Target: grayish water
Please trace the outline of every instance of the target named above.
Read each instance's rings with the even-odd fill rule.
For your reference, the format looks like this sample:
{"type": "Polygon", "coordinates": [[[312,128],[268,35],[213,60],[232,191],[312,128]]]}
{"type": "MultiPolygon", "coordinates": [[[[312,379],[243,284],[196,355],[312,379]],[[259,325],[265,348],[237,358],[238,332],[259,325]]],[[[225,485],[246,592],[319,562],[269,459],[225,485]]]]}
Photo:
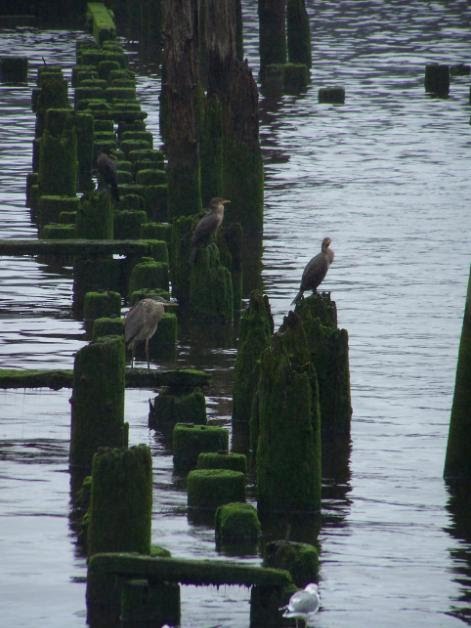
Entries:
{"type": "MultiPolygon", "coordinates": [[[[314,59],[311,88],[302,98],[286,97],[275,103],[262,100],[262,137],[266,167],[266,193],[263,277],[277,325],[289,308],[305,263],[319,248],[322,237],[330,234],[337,257],[324,283],[337,303],[340,325],[349,330],[353,409],[352,448],[348,476],[340,481],[326,479],[320,579],[322,606],[316,624],[319,628],[408,627],[450,627],[469,622],[471,615],[469,510],[460,515],[451,508],[442,476],[458,346],[470,260],[470,136],[469,77],[454,78],[448,100],[428,98],[423,89],[424,65],[429,62],[469,63],[470,12],[466,2],[351,1],[307,3],[312,19],[314,59]],[[346,103],[342,106],[318,105],[317,88],[334,84],[346,87],[346,103]]],[[[85,562],[76,549],[69,523],[69,478],[67,470],[70,392],[12,391],[0,393],[0,625],[59,628],[85,626],[85,562]]],[[[72,367],[74,352],[83,344],[81,324],[71,319],[71,270],[56,271],[31,258],[0,259],[0,367],[72,367]]],[[[212,530],[187,523],[185,491],[173,485],[171,458],[163,438],[147,429],[148,391],[127,391],[126,407],[131,443],[147,442],[153,451],[155,481],[153,539],[181,557],[216,557],[212,530]]],[[[0,86],[0,226],[3,238],[37,237],[24,201],[25,175],[30,169],[34,118],[29,108],[34,71],[26,87],[0,86]]],[[[249,591],[237,588],[182,588],[183,627],[247,627],[249,591]]],[[[196,351],[186,339],[180,346],[179,363],[198,365],[214,372],[207,406],[211,419],[229,425],[231,374],[236,349],[212,347],[196,351]]],[[[28,54],[32,67],[41,63],[41,56],[70,68],[77,34],[68,32],[1,31],[0,53],[28,54]]],[[[152,73],[139,77],[139,93],[156,137],[158,78],[152,73]]],[[[257,68],[255,7],[245,0],[249,62],[257,68]]]]}

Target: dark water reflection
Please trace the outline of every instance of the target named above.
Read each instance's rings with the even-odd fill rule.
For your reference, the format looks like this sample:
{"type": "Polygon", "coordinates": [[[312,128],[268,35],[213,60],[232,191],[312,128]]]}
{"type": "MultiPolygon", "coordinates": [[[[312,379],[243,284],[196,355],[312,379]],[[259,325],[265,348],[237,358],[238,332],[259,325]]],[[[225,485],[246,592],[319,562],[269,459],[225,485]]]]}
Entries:
{"type": "MultiPolygon", "coordinates": [[[[469,62],[470,11],[467,2],[308,1],[314,48],[313,82],[305,95],[261,102],[262,136],[266,167],[266,189],[263,279],[277,325],[288,310],[304,266],[327,233],[332,237],[337,258],[325,282],[338,306],[339,322],[350,334],[353,419],[351,449],[335,454],[341,465],[326,460],[320,540],[322,610],[315,625],[321,628],[456,626],[470,623],[470,581],[469,493],[448,493],[441,477],[470,257],[469,77],[453,78],[449,99],[426,98],[423,87],[423,69],[427,62],[469,62]],[[346,87],[346,103],[342,106],[318,105],[317,88],[334,84],[346,87]]],[[[70,391],[10,391],[1,393],[0,418],[0,608],[3,626],[85,626],[84,587],[85,564],[70,528],[68,454],[70,391]]],[[[29,258],[0,259],[0,367],[71,368],[75,351],[82,345],[82,324],[71,318],[71,269],[54,269],[29,258]]],[[[2,238],[36,237],[24,199],[25,176],[30,169],[34,118],[29,107],[35,67],[45,60],[63,65],[69,77],[77,32],[0,31],[0,55],[14,51],[29,56],[32,68],[28,86],[0,86],[0,196],[2,238]]],[[[174,482],[171,455],[164,437],[147,428],[148,402],[155,392],[129,390],[125,398],[131,443],[148,443],[154,456],[153,540],[182,557],[225,558],[215,551],[213,530],[187,521],[185,485],[174,482]]],[[[209,419],[230,426],[232,368],[236,351],[231,340],[208,344],[192,334],[181,338],[177,363],[210,369],[213,377],[208,394],[209,419]]],[[[184,626],[247,627],[249,591],[231,587],[216,590],[185,587],[182,594],[184,626]]],[[[158,76],[147,60],[137,84],[149,127],[158,138],[158,76]]],[[[245,52],[257,73],[256,6],[244,0],[247,40],[245,52]]],[[[134,52],[130,55],[139,72],[139,60],[134,52]]],[[[256,563],[258,559],[247,555],[240,560],[256,563]]]]}

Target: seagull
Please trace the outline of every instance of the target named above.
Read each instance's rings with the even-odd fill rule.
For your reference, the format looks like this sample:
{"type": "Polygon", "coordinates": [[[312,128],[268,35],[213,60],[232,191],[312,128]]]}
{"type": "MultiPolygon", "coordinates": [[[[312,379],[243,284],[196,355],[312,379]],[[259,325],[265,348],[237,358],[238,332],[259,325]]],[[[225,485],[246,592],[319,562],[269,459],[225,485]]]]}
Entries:
{"type": "Polygon", "coordinates": [[[298,624],[298,619],[302,619],[305,623],[306,627],[313,626],[314,615],[317,613],[320,605],[320,601],[317,584],[313,583],[309,583],[305,588],[294,593],[291,597],[287,605],[278,609],[283,612],[283,617],[288,618],[296,618],[296,628],[298,624]]]}

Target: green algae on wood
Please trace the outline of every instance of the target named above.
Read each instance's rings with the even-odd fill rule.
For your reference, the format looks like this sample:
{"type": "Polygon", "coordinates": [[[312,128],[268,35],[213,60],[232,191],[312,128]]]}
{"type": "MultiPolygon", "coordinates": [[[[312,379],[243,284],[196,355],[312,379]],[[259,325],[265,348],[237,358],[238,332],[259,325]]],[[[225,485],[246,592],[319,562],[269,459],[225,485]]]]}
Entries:
{"type": "Polygon", "coordinates": [[[202,452],[207,451],[228,451],[229,434],[227,429],[218,426],[198,425],[186,423],[178,423],[174,426],[172,444],[174,469],[177,474],[186,475],[191,469],[196,467],[198,455],[202,452]]]}
{"type": "Polygon", "coordinates": [[[203,452],[198,455],[197,462],[197,468],[201,469],[204,468],[222,468],[229,469],[246,473],[247,471],[247,460],[245,454],[233,453],[211,452],[203,452]]]}
{"type": "Polygon", "coordinates": [[[262,352],[269,344],[273,331],[273,320],[270,309],[268,298],[258,291],[253,291],[250,296],[249,305],[242,315],[240,325],[238,350],[234,369],[233,406],[232,420],[233,428],[233,450],[247,452],[249,448],[249,424],[258,381],[260,357],[262,352]]]}
{"type": "Polygon", "coordinates": [[[107,317],[105,316],[96,318],[93,322],[92,331],[92,340],[95,340],[100,337],[112,335],[120,335],[124,334],[124,322],[122,318],[112,317],[107,317]]]}
{"type": "Polygon", "coordinates": [[[225,546],[242,546],[247,552],[250,548],[256,549],[261,533],[261,528],[256,509],[250,504],[243,502],[233,502],[219,506],[216,511],[215,518],[215,531],[216,545],[219,549],[225,546]]]}
{"type": "Polygon", "coordinates": [[[218,247],[214,242],[208,246],[198,249],[196,259],[191,268],[190,277],[189,303],[192,320],[206,323],[210,322],[222,324],[231,324],[234,318],[233,305],[233,295],[232,278],[229,269],[222,264],[218,247]]]}
{"type": "Polygon", "coordinates": [[[318,550],[314,545],[284,540],[280,540],[269,542],[264,549],[264,557],[263,566],[288,570],[297,586],[303,588],[310,582],[314,581],[318,578],[319,560],[319,554],[318,550]]]}
{"type": "Polygon", "coordinates": [[[90,506],[90,522],[88,528],[87,548],[89,557],[100,552],[123,551],[146,553],[150,552],[152,499],[152,460],[150,450],[146,445],[139,445],[128,449],[118,448],[100,448],[93,457],[92,476],[92,486],[90,506]]]}
{"type": "Polygon", "coordinates": [[[90,472],[93,456],[99,447],[121,447],[127,444],[124,417],[125,364],[124,353],[124,339],[119,336],[107,336],[82,347],[76,354],[74,364],[74,376],[71,409],[70,466],[86,472],[90,472]]]}
{"type": "Polygon", "coordinates": [[[444,471],[445,478],[449,480],[467,481],[471,480],[471,272],[470,270],[465,306],[457,363],[454,392],[448,438],[444,471]]]}
{"type": "Polygon", "coordinates": [[[292,578],[286,570],[260,567],[228,561],[214,560],[199,560],[144,556],[135,554],[117,553],[100,553],[91,557],[88,564],[88,573],[100,573],[114,576],[145,577],[151,579],[172,582],[177,582],[188,585],[208,585],[218,586],[226,584],[231,585],[249,586],[258,585],[268,587],[281,587],[293,585],[292,578]]]}
{"type": "MultiPolygon", "coordinates": [[[[135,369],[126,369],[125,375],[126,387],[133,388],[143,388],[150,389],[164,386],[185,391],[194,387],[208,385],[211,376],[203,371],[193,369],[161,370],[135,369]]],[[[53,390],[58,390],[62,388],[71,388],[73,384],[74,374],[72,370],[6,369],[0,369],[0,389],[37,388],[49,388],[53,390]]],[[[122,325],[122,319],[116,319],[117,323],[122,325]]]]}
{"type": "Polygon", "coordinates": [[[337,328],[337,316],[335,304],[330,298],[330,293],[312,294],[303,300],[296,306],[296,313],[301,317],[305,330],[312,362],[316,370],[320,397],[320,405],[322,420],[322,434],[323,440],[337,438],[342,435],[348,438],[350,434],[352,409],[351,403],[349,365],[348,334],[346,330],[337,328]]]}
{"type": "Polygon", "coordinates": [[[170,625],[174,626],[180,624],[180,586],[175,583],[168,583],[154,582],[147,579],[133,579],[125,579],[121,588],[119,621],[120,628],[135,628],[139,626],[157,626],[170,625]]]}
{"type": "Polygon", "coordinates": [[[206,406],[204,394],[200,389],[196,388],[192,390],[180,390],[166,387],[160,391],[160,393],[151,404],[149,416],[149,427],[155,429],[167,424],[184,423],[189,423],[203,425],[207,424],[206,406]]]}
{"type": "Polygon", "coordinates": [[[233,502],[245,502],[245,485],[246,481],[245,474],[240,472],[226,469],[194,469],[189,472],[187,479],[188,505],[189,509],[206,513],[210,513],[215,512],[218,506],[233,502]]]}
{"type": "Polygon", "coordinates": [[[277,513],[302,512],[312,513],[320,510],[321,486],[321,462],[320,417],[315,376],[310,360],[305,332],[300,318],[292,312],[285,319],[282,329],[273,336],[271,345],[262,352],[258,393],[258,433],[256,458],[258,509],[260,516],[277,513]]]}
{"type": "Polygon", "coordinates": [[[113,212],[113,207],[109,193],[91,191],[82,196],[77,213],[76,221],[78,237],[97,240],[113,239],[113,234],[114,221],[113,212]]]}

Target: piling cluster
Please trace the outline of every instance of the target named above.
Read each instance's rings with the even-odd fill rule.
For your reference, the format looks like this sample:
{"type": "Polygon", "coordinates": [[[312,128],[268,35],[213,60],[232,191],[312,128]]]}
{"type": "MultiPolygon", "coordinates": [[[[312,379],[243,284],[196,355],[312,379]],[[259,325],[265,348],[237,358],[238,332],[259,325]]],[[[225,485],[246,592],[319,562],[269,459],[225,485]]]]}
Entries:
{"type": "MultiPolygon", "coordinates": [[[[160,119],[163,147],[156,149],[136,92],[136,80],[118,38],[114,15],[101,1],[87,4],[86,22],[89,36],[78,42],[70,87],[60,66],[45,64],[39,69],[31,103],[36,116],[32,170],[27,179],[27,202],[38,230],[38,241],[1,243],[0,251],[40,255],[48,263],[73,265],[73,313],[84,322],[87,344],[76,353],[73,372],[60,377],[29,373],[29,381],[72,386],[70,457],[72,500],[80,516],[80,537],[88,557],[87,618],[91,626],[175,624],[180,620],[179,583],[238,584],[252,586],[251,625],[278,625],[279,607],[296,589],[317,578],[321,486],[335,452],[348,450],[351,413],[347,331],[338,328],[335,303],[324,293],[301,299],[275,332],[268,299],[259,288],[259,277],[251,271],[254,258],[260,258],[263,226],[263,168],[259,137],[257,85],[243,56],[240,2],[161,1],[163,56],[160,119]],[[170,299],[170,288],[179,305],[179,320],[217,329],[230,329],[240,316],[242,294],[255,287],[241,319],[233,398],[232,442],[229,429],[208,423],[204,391],[209,376],[194,370],[160,372],[125,369],[128,358],[121,305],[132,307],[142,299],[170,299]],[[264,568],[248,568],[236,563],[173,560],[165,549],[152,546],[152,458],[148,446],[128,447],[129,426],[124,420],[125,388],[129,385],[161,387],[149,413],[149,426],[166,434],[173,455],[174,475],[185,483],[189,520],[213,524],[216,550],[233,555],[263,553],[264,568]],[[192,235],[204,209],[215,196],[228,199],[223,221],[191,258],[192,235]],[[256,506],[249,503],[255,485],[256,506]]],[[[310,30],[304,0],[259,1],[261,78],[265,92],[299,93],[308,85],[311,62],[310,30]]],[[[148,346],[151,361],[176,359],[177,315],[165,312],[148,346]]]]}

